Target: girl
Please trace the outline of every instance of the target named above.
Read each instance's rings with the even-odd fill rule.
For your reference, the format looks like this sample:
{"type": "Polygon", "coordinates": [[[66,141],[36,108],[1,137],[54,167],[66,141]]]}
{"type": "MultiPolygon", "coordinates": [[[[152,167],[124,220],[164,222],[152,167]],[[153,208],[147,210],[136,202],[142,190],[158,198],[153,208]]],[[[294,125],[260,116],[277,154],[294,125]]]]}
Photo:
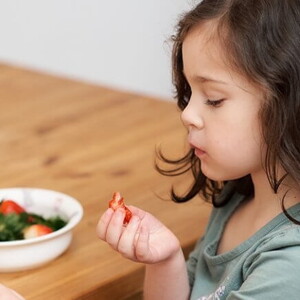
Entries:
{"type": "Polygon", "coordinates": [[[25,300],[24,298],[13,290],[12,290],[1,284],[0,285],[0,299],[7,300],[25,300]]]}
{"type": "Polygon", "coordinates": [[[160,153],[158,157],[174,166],[171,170],[158,169],[162,174],[177,175],[190,170],[195,178],[190,189],[185,195],[179,195],[172,189],[172,199],[178,202],[186,201],[199,194],[213,203],[214,207],[205,235],[197,244],[195,249],[190,255],[186,265],[178,240],[165,226],[148,213],[131,206],[134,215],[127,227],[122,226],[125,211],[108,209],[101,218],[97,228],[99,237],[127,258],[147,264],[144,289],[145,299],[173,300],[194,299],[263,299],[299,299],[300,291],[300,203],[300,128],[298,122],[300,112],[300,0],[204,0],[180,20],[173,50],[173,71],[177,102],[182,112],[182,120],[187,129],[187,139],[191,150],[178,161],[170,161],[160,153]]]}

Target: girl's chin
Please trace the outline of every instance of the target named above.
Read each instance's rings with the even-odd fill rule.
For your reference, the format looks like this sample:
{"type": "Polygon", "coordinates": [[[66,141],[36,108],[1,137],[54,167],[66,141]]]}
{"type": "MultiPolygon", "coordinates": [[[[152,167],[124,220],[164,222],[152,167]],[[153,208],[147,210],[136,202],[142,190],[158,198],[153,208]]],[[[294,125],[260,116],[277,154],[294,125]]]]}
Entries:
{"type": "Polygon", "coordinates": [[[242,176],[236,176],[236,174],[229,174],[229,172],[225,172],[221,170],[215,170],[211,168],[208,167],[207,164],[201,162],[201,170],[204,175],[209,179],[211,180],[220,182],[223,181],[235,180],[236,179],[244,177],[242,176]]]}

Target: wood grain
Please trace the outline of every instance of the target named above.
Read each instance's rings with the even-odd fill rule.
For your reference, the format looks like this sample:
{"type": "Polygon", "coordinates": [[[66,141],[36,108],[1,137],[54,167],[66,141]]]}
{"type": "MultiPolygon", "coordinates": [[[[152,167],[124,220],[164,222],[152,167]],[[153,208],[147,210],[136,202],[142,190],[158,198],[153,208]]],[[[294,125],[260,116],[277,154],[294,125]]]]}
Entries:
{"type": "Polygon", "coordinates": [[[44,300],[141,299],[144,266],[126,260],[97,238],[95,230],[98,219],[107,207],[107,202],[115,191],[120,191],[128,204],[136,205],[152,213],[174,231],[186,252],[190,251],[197,238],[203,233],[211,207],[198,198],[184,204],[176,204],[167,199],[171,185],[176,185],[183,192],[190,184],[189,178],[165,178],[154,170],[154,149],[159,146],[173,158],[180,156],[185,149],[185,132],[180,121],[180,115],[174,103],[76,81],[0,64],[0,146],[0,188],[13,187],[38,187],[56,190],[71,195],[80,201],[84,208],[84,218],[74,231],[74,236],[70,247],[62,256],[42,267],[27,271],[12,273],[0,273],[0,281],[19,292],[28,300],[44,300]]]}

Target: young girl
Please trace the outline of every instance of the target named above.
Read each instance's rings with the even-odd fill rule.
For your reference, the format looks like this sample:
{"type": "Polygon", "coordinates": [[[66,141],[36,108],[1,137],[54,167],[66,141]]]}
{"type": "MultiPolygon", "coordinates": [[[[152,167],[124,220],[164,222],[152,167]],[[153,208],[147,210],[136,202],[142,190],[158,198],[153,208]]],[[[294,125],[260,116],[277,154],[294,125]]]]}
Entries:
{"type": "Polygon", "coordinates": [[[173,75],[178,105],[182,112],[182,120],[188,132],[187,139],[191,150],[178,161],[170,161],[160,154],[160,158],[174,165],[173,171],[158,168],[162,174],[179,174],[186,170],[192,172],[194,180],[189,191],[184,195],[178,195],[172,189],[172,199],[178,202],[186,201],[199,194],[213,203],[214,208],[204,237],[200,239],[186,264],[177,238],[162,224],[150,214],[132,206],[133,217],[127,226],[123,228],[124,211],[108,209],[101,218],[97,228],[99,237],[127,258],[147,264],[144,289],[145,299],[165,300],[202,299],[245,299],[249,300],[300,299],[300,185],[300,78],[300,0],[204,0],[180,20],[173,50],[173,75]]]}
{"type": "Polygon", "coordinates": [[[13,290],[12,290],[5,286],[1,284],[0,285],[0,299],[7,300],[25,300],[24,298],[13,290]]]}

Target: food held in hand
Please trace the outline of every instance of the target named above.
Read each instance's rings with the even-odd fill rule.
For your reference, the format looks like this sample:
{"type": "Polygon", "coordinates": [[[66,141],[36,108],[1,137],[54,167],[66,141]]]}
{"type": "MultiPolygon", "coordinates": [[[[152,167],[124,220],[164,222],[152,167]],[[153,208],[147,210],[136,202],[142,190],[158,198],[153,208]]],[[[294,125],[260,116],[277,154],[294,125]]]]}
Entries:
{"type": "Polygon", "coordinates": [[[2,200],[0,203],[0,241],[12,241],[25,239],[32,238],[48,234],[61,228],[65,226],[68,223],[59,216],[52,217],[47,219],[40,215],[35,214],[27,212],[24,208],[14,201],[12,200],[2,200]]]}
{"type": "Polygon", "coordinates": [[[112,200],[109,201],[109,207],[113,209],[114,211],[119,208],[121,208],[125,209],[125,217],[123,223],[126,224],[129,222],[132,216],[132,212],[126,207],[124,203],[124,199],[119,192],[115,192],[113,195],[112,200]]]}

